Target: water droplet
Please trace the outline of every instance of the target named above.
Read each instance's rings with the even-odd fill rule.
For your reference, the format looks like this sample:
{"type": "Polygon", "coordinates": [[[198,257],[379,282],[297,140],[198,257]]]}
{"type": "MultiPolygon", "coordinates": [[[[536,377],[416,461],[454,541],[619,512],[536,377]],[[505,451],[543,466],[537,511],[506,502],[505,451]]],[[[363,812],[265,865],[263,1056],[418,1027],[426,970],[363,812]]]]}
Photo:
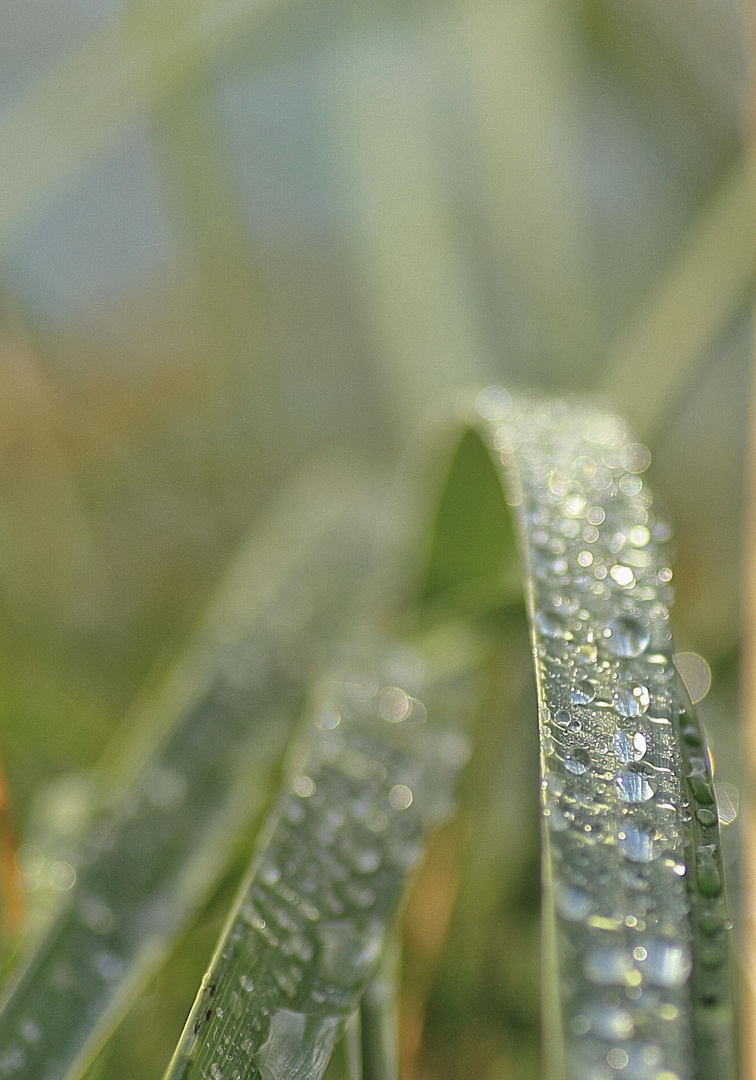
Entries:
{"type": "Polygon", "coordinates": [[[156,767],[151,769],[145,784],[146,795],[153,807],[159,810],[168,811],[175,810],[182,805],[187,795],[188,787],[186,779],[175,771],[165,768],[156,767]]]}
{"type": "Polygon", "coordinates": [[[398,784],[391,788],[388,798],[389,804],[394,810],[405,810],[412,804],[413,798],[413,794],[410,788],[402,784],[398,784]]]}
{"type": "Polygon", "coordinates": [[[476,399],[476,407],[479,414],[483,419],[492,422],[503,420],[509,413],[512,407],[512,398],[504,389],[497,387],[492,387],[481,390],[476,399]]]}
{"type": "Polygon", "coordinates": [[[607,946],[590,949],[584,962],[584,971],[589,980],[600,985],[625,985],[629,975],[635,971],[633,960],[628,950],[620,946],[607,946]]]}
{"type": "Polygon", "coordinates": [[[631,1038],[634,1032],[635,1025],[631,1014],[618,1006],[608,1005],[597,1005],[589,1014],[591,1028],[598,1037],[607,1041],[624,1040],[631,1038]]]}
{"type": "Polygon", "coordinates": [[[321,730],[331,730],[337,727],[342,719],[339,712],[331,703],[324,703],[315,714],[314,721],[315,726],[321,730]]]}
{"type": "Polygon", "coordinates": [[[641,655],[648,647],[650,640],[650,635],[643,625],[636,619],[630,616],[619,616],[609,622],[607,626],[606,643],[607,647],[612,654],[619,658],[634,658],[641,655]]]}
{"type": "Polygon", "coordinates": [[[611,1068],[618,1070],[625,1068],[630,1059],[626,1051],[621,1048],[612,1048],[607,1054],[606,1059],[611,1068]]]}
{"type": "Polygon", "coordinates": [[[344,891],[347,898],[356,906],[363,909],[369,909],[375,902],[375,894],[373,890],[364,885],[359,884],[355,882],[349,882],[344,886],[344,891]]]}
{"type": "Polygon", "coordinates": [[[590,765],[590,755],[584,748],[578,747],[565,755],[564,764],[567,769],[575,775],[584,774],[590,765]]]}
{"type": "Polygon", "coordinates": [[[632,733],[620,730],[613,738],[613,745],[615,753],[620,763],[625,764],[640,761],[645,755],[647,751],[647,740],[645,735],[640,732],[632,733]]]}
{"type": "Polygon", "coordinates": [[[60,860],[54,862],[50,870],[50,880],[53,888],[58,891],[68,891],[74,886],[76,879],[76,871],[70,863],[60,860]]]}
{"type": "Polygon", "coordinates": [[[722,891],[722,882],[716,858],[716,849],[714,844],[698,846],[696,852],[696,878],[699,889],[706,896],[718,896],[722,891]]]}
{"type": "Polygon", "coordinates": [[[29,1043],[35,1043],[39,1041],[42,1033],[40,1028],[33,1020],[26,1020],[21,1023],[20,1028],[20,1032],[23,1039],[29,1043]]]}
{"type": "Polygon", "coordinates": [[[551,612],[537,611],[534,620],[536,627],[543,637],[551,639],[573,640],[573,635],[569,628],[569,626],[566,616],[556,613],[551,612]]]}
{"type": "Polygon", "coordinates": [[[701,825],[705,827],[713,827],[717,822],[717,815],[712,810],[705,808],[701,808],[696,813],[696,817],[701,825]]]}
{"type": "Polygon", "coordinates": [[[592,703],[595,699],[596,695],[596,686],[590,679],[584,679],[578,681],[573,687],[571,693],[571,699],[574,704],[585,705],[592,703]]]}
{"type": "Polygon", "coordinates": [[[633,718],[641,716],[648,710],[651,700],[648,687],[628,681],[624,681],[617,684],[613,691],[612,696],[615,708],[619,715],[628,718],[633,718]]]}
{"type": "Polygon", "coordinates": [[[636,804],[650,800],[655,795],[655,788],[644,771],[639,768],[630,768],[619,771],[615,776],[615,784],[618,790],[619,796],[624,802],[636,804]]]}
{"type": "Polygon", "coordinates": [[[628,861],[636,863],[649,863],[658,858],[661,853],[660,847],[648,829],[633,822],[628,822],[617,834],[618,844],[624,856],[628,861]]]}
{"type": "Polygon", "coordinates": [[[382,717],[390,723],[400,723],[408,717],[412,709],[412,701],[404,691],[397,687],[387,687],[380,693],[379,710],[382,717]]]}
{"type": "Polygon", "coordinates": [[[312,796],[316,790],[316,786],[313,780],[309,776],[303,775],[295,780],[293,787],[294,793],[303,798],[308,798],[312,796]]]}
{"type": "Polygon", "coordinates": [[[377,920],[370,920],[367,924],[363,925],[348,921],[321,922],[316,930],[322,945],[319,961],[321,971],[326,978],[338,986],[352,986],[370,973],[380,953],[384,925],[377,920]]]}
{"type": "Polygon", "coordinates": [[[109,907],[99,898],[92,896],[84,896],[79,900],[78,907],[79,917],[82,924],[94,932],[100,934],[107,934],[112,930],[115,924],[115,919],[109,907]]]}
{"type": "Polygon", "coordinates": [[[253,991],[255,986],[253,979],[249,975],[244,974],[239,977],[239,983],[243,990],[248,993],[253,991]]]}
{"type": "Polygon", "coordinates": [[[11,1075],[16,1072],[24,1066],[26,1062],[26,1054],[19,1046],[13,1046],[6,1050],[0,1052],[0,1074],[5,1075],[11,1075]]]}
{"type": "Polygon", "coordinates": [[[650,984],[665,989],[679,988],[687,981],[692,969],[692,960],[689,948],[685,944],[661,940],[646,941],[646,957],[642,962],[641,970],[644,980],[650,984]]]}
{"type": "Polygon", "coordinates": [[[609,573],[612,579],[619,585],[624,588],[630,588],[635,585],[635,575],[630,567],[620,564],[615,564],[610,569],[609,573]]]}
{"type": "Polygon", "coordinates": [[[360,873],[367,874],[371,874],[377,871],[381,864],[381,856],[378,850],[372,849],[367,849],[357,853],[352,862],[355,869],[360,873]]]}
{"type": "Polygon", "coordinates": [[[555,889],[556,908],[560,915],[568,921],[580,921],[588,916],[592,909],[592,900],[588,894],[575,886],[559,883],[555,889]]]}
{"type": "Polygon", "coordinates": [[[112,953],[104,951],[96,954],[92,957],[91,964],[92,968],[106,981],[114,981],[120,978],[124,968],[124,963],[119,957],[112,953]]]}

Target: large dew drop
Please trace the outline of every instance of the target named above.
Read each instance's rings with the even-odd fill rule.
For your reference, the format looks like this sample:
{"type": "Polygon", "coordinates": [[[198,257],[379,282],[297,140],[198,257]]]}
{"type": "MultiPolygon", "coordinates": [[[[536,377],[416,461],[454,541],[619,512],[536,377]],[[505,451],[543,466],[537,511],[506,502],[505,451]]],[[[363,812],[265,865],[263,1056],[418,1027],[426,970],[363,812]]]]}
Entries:
{"type": "Polygon", "coordinates": [[[590,757],[588,752],[582,748],[576,748],[565,756],[564,762],[565,768],[574,774],[579,775],[585,773],[590,764],[590,757]]]}
{"type": "Polygon", "coordinates": [[[630,616],[620,616],[608,622],[607,629],[606,646],[613,655],[621,659],[634,658],[641,655],[649,645],[650,639],[649,633],[638,620],[630,616]]]}
{"type": "Polygon", "coordinates": [[[619,796],[622,801],[633,804],[641,803],[649,800],[655,795],[655,788],[646,774],[639,769],[633,767],[619,771],[615,777],[615,784],[618,790],[619,796]]]}
{"type": "Polygon", "coordinates": [[[656,842],[648,829],[629,821],[617,834],[618,844],[624,856],[628,861],[636,863],[650,863],[659,857],[661,853],[660,845],[656,842]]]}
{"type": "Polygon", "coordinates": [[[616,686],[613,692],[613,699],[616,710],[619,715],[626,718],[633,718],[638,717],[646,713],[650,705],[650,693],[648,687],[623,680],[616,686]]]}
{"type": "Polygon", "coordinates": [[[647,738],[642,732],[634,732],[620,731],[613,737],[613,748],[619,762],[623,764],[640,761],[645,755],[647,751],[647,738]]]}

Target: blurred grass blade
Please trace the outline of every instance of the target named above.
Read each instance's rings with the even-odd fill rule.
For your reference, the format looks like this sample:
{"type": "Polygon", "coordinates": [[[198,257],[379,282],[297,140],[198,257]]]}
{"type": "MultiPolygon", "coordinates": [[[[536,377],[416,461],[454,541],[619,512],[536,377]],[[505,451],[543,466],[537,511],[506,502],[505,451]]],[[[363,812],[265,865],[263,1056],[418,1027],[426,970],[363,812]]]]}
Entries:
{"type": "Polygon", "coordinates": [[[428,708],[415,697],[419,690],[413,657],[394,652],[393,656],[342,666],[313,707],[308,730],[290,769],[286,787],[265,830],[262,847],[245,882],[197,998],[166,1080],[225,1080],[245,1076],[275,1080],[292,1077],[319,1080],[373,972],[394,922],[408,876],[419,861],[427,828],[450,810],[455,778],[468,753],[465,740],[441,724],[431,701],[428,708]]]}
{"type": "Polygon", "coordinates": [[[47,205],[91,164],[103,156],[155,107],[190,84],[204,64],[234,47],[244,29],[267,12],[266,5],[242,0],[203,0],[193,5],[191,19],[164,20],[162,30],[136,45],[115,20],[42,76],[20,100],[0,115],[0,144],[6,164],[0,213],[0,250],[12,249],[19,234],[40,205],[47,205]]]}
{"type": "Polygon", "coordinates": [[[312,476],[288,496],[266,533],[243,552],[187,652],[161,692],[143,709],[141,734],[117,775],[105,775],[109,799],[81,847],[77,883],[66,905],[44,937],[0,1010],[0,1076],[54,1080],[76,1077],[223,872],[241,834],[262,807],[308,684],[322,661],[374,557],[377,537],[375,496],[363,486],[359,498],[346,475],[312,476]]]}
{"type": "Polygon", "coordinates": [[[740,304],[746,304],[755,264],[751,229],[753,165],[749,155],[737,160],[698,214],[662,279],[655,281],[647,301],[608,356],[601,388],[628,414],[646,439],[654,432],[679,397],[692,365],[697,363],[727,325],[740,304]]]}

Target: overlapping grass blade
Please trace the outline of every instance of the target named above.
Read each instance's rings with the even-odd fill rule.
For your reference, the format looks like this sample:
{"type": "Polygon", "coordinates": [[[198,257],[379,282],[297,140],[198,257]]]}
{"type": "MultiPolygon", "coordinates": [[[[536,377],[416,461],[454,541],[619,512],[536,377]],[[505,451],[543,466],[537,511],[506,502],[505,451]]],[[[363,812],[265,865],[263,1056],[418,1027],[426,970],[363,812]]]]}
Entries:
{"type": "Polygon", "coordinates": [[[286,1076],[319,1080],[376,966],[395,919],[407,879],[422,854],[424,836],[429,826],[449,811],[456,774],[467,755],[467,741],[440,721],[435,708],[418,700],[414,659],[400,653],[382,659],[378,648],[369,662],[345,663],[324,690],[311,712],[308,730],[291,766],[285,789],[264,832],[263,844],[240,894],[189,1018],[166,1080],[277,1080],[286,1076]]]}
{"type": "Polygon", "coordinates": [[[157,698],[143,709],[144,740],[138,740],[119,776],[109,778],[109,799],[81,846],[77,885],[0,1010],[0,1075],[45,1080],[76,1076],[223,871],[242,832],[262,807],[309,681],[326,653],[374,557],[377,534],[374,496],[364,491],[358,497],[346,476],[314,477],[289,495],[267,533],[244,551],[188,651],[157,698]]]}

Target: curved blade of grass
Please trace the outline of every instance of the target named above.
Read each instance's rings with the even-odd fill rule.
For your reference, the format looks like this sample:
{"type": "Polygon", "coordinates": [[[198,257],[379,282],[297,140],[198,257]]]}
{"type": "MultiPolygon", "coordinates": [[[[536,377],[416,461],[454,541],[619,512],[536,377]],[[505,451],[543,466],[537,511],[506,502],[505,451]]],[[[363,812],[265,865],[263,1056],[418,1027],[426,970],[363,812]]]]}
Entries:
{"type": "Polygon", "coordinates": [[[704,738],[675,667],[669,621],[669,528],[654,512],[651,495],[641,475],[651,460],[646,448],[632,441],[623,422],[587,406],[512,400],[504,391],[490,390],[478,396],[478,412],[516,513],[524,556],[539,705],[542,783],[545,983],[555,991],[545,997],[548,1062],[553,1077],[578,1080],[629,1067],[628,1075],[696,1080],[733,1076],[733,1040],[728,916],[713,787],[704,738]]]}
{"type": "Polygon", "coordinates": [[[138,740],[118,778],[111,778],[109,802],[82,843],[76,888],[0,1009],[0,1076],[46,1080],[76,1077],[226,866],[242,831],[261,808],[304,693],[373,558],[376,533],[373,497],[358,498],[345,476],[311,479],[288,499],[267,533],[242,554],[215,604],[178,667],[142,717],[145,739],[138,740]]]}
{"type": "Polygon", "coordinates": [[[443,728],[432,705],[427,709],[416,697],[411,658],[401,655],[357,666],[345,665],[327,688],[313,710],[308,731],[290,769],[288,783],[265,829],[262,847],[243,886],[189,1019],[166,1080],[277,1080],[284,1077],[319,1080],[373,972],[397,912],[407,879],[421,856],[426,829],[449,810],[456,775],[467,754],[465,739],[443,728]]]}

